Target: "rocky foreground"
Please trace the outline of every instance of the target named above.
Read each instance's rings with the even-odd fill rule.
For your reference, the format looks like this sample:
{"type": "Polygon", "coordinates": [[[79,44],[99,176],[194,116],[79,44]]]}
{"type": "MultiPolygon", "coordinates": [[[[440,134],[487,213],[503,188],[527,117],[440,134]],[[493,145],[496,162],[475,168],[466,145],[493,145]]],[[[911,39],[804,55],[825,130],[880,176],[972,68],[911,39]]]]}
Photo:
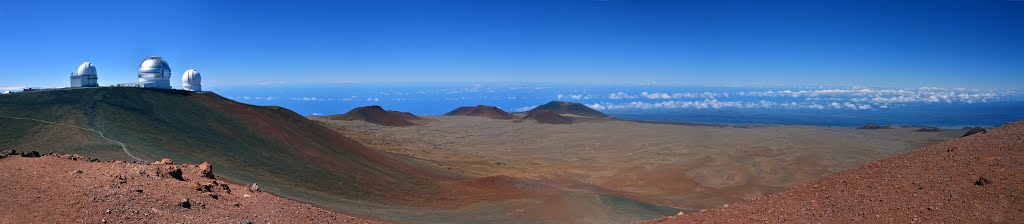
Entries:
{"type": "Polygon", "coordinates": [[[998,223],[1024,223],[1024,121],[1004,125],[995,129],[925,147],[914,151],[871,163],[834,175],[794,187],[784,192],[765,196],[749,201],[728,205],[691,214],[684,214],[649,221],[645,223],[998,223]]]}
{"type": "Polygon", "coordinates": [[[103,162],[75,155],[41,155],[37,152],[18,152],[6,151],[0,153],[0,209],[0,223],[169,223],[192,222],[215,223],[382,223],[337,213],[276,196],[260,190],[258,185],[243,186],[216,179],[212,165],[205,163],[197,165],[176,165],[168,159],[146,165],[116,161],[103,162]]]}

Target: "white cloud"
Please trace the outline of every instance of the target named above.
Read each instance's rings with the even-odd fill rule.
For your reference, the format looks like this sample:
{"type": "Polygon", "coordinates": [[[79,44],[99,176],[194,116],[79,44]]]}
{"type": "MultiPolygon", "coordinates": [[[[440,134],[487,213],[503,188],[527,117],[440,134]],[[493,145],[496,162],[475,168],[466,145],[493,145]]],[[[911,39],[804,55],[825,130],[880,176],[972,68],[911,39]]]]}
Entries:
{"type": "Polygon", "coordinates": [[[23,86],[14,86],[12,87],[0,87],[0,91],[15,91],[22,90],[27,87],[23,86]]]}
{"type": "Polygon", "coordinates": [[[326,100],[322,98],[312,97],[303,97],[299,98],[291,98],[291,100],[300,101],[324,101],[326,100]]]}

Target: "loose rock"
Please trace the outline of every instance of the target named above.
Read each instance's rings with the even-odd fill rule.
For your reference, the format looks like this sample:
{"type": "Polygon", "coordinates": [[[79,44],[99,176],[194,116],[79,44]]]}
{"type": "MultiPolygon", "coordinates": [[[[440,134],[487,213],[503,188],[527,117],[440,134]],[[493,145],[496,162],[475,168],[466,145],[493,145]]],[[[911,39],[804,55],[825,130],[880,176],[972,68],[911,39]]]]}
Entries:
{"type": "Polygon", "coordinates": [[[261,191],[259,187],[256,183],[254,183],[249,187],[249,191],[252,192],[259,192],[261,191]]]}
{"type": "Polygon", "coordinates": [[[991,183],[989,182],[991,181],[984,177],[980,177],[973,183],[976,185],[981,186],[991,183]]]}
{"type": "Polygon", "coordinates": [[[41,156],[39,152],[33,150],[34,151],[21,152],[20,154],[22,157],[26,157],[31,158],[39,157],[41,156]]]}
{"type": "Polygon", "coordinates": [[[174,163],[174,161],[172,159],[168,158],[164,158],[159,161],[153,162],[152,165],[173,165],[174,163]]]}
{"type": "Polygon", "coordinates": [[[177,205],[183,208],[191,208],[192,206],[192,204],[188,198],[183,198],[178,201],[177,205]]]}

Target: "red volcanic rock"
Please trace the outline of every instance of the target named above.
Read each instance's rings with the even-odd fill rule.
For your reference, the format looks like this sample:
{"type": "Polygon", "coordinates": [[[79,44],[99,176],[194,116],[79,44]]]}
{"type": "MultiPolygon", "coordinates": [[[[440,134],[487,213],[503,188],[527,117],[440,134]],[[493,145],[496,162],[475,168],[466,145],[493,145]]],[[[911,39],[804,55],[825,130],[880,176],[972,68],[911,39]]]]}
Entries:
{"type": "Polygon", "coordinates": [[[166,166],[162,168],[162,172],[167,174],[169,176],[180,181],[186,181],[184,177],[183,176],[183,172],[181,168],[177,166],[166,166]]]}
{"type": "Polygon", "coordinates": [[[154,165],[173,165],[174,163],[174,161],[172,159],[168,158],[164,158],[158,161],[156,161],[150,164],[154,165]]]}
{"type": "Polygon", "coordinates": [[[212,170],[212,166],[211,164],[207,162],[204,162],[199,165],[198,166],[202,175],[207,178],[214,179],[213,173],[212,170]]]}
{"type": "Polygon", "coordinates": [[[522,120],[533,120],[539,123],[550,124],[569,124],[573,123],[573,119],[565,117],[548,110],[531,110],[522,120]]]}
{"type": "Polygon", "coordinates": [[[868,164],[808,183],[802,184],[783,192],[768,195],[749,201],[732,204],[727,207],[707,209],[700,212],[648,221],[648,223],[1020,223],[1024,221],[1024,172],[1024,121],[1018,121],[990,130],[986,134],[949,140],[868,164]]]}
{"type": "Polygon", "coordinates": [[[571,114],[581,116],[601,118],[606,118],[610,116],[579,103],[558,101],[552,101],[548,103],[537,107],[527,112],[531,112],[541,110],[548,110],[557,114],[571,114]]]}
{"type": "Polygon", "coordinates": [[[397,127],[406,126],[415,126],[415,123],[410,122],[410,120],[419,120],[421,118],[410,113],[395,111],[387,111],[379,106],[373,105],[375,106],[357,107],[344,114],[327,116],[328,119],[337,120],[362,121],[387,126],[393,126],[397,127]]]}
{"type": "Polygon", "coordinates": [[[450,112],[445,114],[445,116],[478,116],[490,118],[495,119],[515,119],[516,117],[494,106],[479,105],[474,107],[460,107],[450,112]]]}

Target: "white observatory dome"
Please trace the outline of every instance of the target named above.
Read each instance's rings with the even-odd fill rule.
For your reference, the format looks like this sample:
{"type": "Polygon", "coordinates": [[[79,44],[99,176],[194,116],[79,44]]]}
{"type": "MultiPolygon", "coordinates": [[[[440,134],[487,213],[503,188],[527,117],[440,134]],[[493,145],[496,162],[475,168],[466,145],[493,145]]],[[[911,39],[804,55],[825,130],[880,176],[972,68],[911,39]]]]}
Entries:
{"type": "Polygon", "coordinates": [[[90,62],[83,62],[85,63],[81,64],[77,71],[77,75],[79,76],[86,75],[96,76],[97,75],[97,71],[95,66],[90,62]]]}
{"type": "Polygon", "coordinates": [[[201,76],[199,71],[194,69],[188,69],[182,76],[182,85],[183,89],[191,91],[201,91],[201,76]]]}
{"type": "Polygon", "coordinates": [[[140,81],[159,80],[169,80],[171,76],[171,72],[170,67],[167,62],[163,59],[159,57],[147,57],[141,64],[138,70],[138,74],[140,81]]]}

